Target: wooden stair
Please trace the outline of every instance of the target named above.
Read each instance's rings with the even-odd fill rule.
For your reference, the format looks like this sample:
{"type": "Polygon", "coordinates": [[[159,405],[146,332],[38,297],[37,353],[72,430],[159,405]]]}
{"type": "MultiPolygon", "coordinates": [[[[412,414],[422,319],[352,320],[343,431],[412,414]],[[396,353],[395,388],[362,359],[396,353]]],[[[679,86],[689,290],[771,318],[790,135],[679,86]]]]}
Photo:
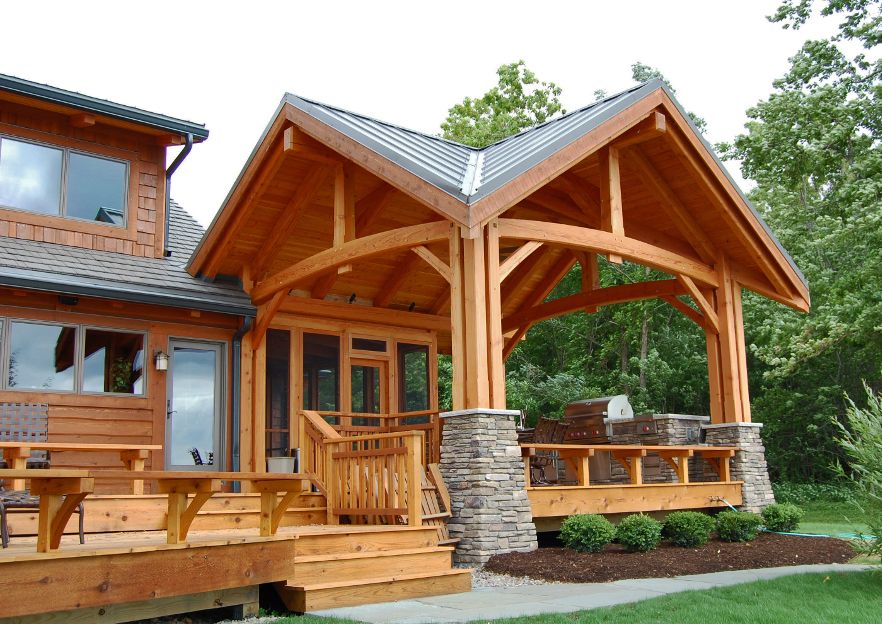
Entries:
{"type": "Polygon", "coordinates": [[[417,527],[376,525],[353,527],[349,532],[344,524],[334,527],[316,527],[315,532],[299,533],[295,566],[295,578],[275,585],[275,589],[288,609],[299,613],[331,608],[467,591],[471,590],[471,570],[452,568],[452,546],[439,546],[436,526],[417,527]]]}

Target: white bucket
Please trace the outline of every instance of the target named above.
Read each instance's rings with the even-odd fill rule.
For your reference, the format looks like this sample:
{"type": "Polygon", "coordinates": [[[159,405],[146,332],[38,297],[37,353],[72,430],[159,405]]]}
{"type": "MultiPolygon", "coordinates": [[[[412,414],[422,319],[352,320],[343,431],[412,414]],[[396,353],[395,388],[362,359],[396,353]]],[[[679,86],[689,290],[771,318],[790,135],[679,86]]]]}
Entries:
{"type": "Polygon", "coordinates": [[[296,466],[296,458],[292,457],[271,457],[266,459],[267,467],[267,471],[271,473],[294,473],[296,466]]]}

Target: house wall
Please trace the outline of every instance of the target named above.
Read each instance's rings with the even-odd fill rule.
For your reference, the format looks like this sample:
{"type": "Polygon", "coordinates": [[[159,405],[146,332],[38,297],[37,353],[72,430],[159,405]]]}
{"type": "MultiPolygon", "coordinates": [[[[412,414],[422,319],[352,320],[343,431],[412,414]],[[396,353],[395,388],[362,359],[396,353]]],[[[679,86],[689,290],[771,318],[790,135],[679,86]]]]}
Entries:
{"type": "Polygon", "coordinates": [[[4,98],[10,95],[0,94],[0,134],[70,148],[127,161],[129,165],[128,211],[126,228],[89,221],[0,208],[0,236],[47,242],[145,257],[160,257],[163,253],[163,239],[165,212],[165,146],[158,144],[156,135],[146,135],[122,128],[104,125],[100,123],[84,128],[73,127],[67,114],[36,109],[4,98]]]}
{"type": "MultiPolygon", "coordinates": [[[[45,402],[49,404],[49,440],[57,442],[75,442],[165,445],[167,384],[168,373],[155,370],[153,359],[157,351],[169,352],[169,339],[182,338],[224,343],[226,347],[225,413],[226,417],[226,466],[229,466],[231,359],[230,341],[241,321],[238,317],[171,308],[81,298],[76,306],[61,305],[56,296],[21,290],[1,290],[0,295],[0,316],[15,319],[70,323],[113,329],[141,331],[146,333],[145,356],[145,380],[143,396],[125,396],[109,394],[79,394],[72,392],[48,392],[36,390],[0,390],[0,402],[45,402]]],[[[117,453],[53,452],[51,459],[52,467],[69,468],[122,469],[117,453]]],[[[123,493],[129,484],[102,480],[96,483],[97,493],[123,493]]],[[[151,452],[147,469],[163,469],[165,456],[161,452],[151,452]]]]}

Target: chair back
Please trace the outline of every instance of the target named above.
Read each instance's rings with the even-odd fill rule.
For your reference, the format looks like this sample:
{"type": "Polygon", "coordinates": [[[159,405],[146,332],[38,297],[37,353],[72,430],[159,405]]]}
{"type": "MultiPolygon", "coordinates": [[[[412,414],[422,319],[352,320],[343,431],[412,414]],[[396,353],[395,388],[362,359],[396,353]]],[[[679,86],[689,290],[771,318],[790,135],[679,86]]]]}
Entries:
{"type": "Polygon", "coordinates": [[[0,403],[0,440],[5,441],[28,442],[39,442],[48,440],[48,403],[0,403]]]}
{"type": "Polygon", "coordinates": [[[533,435],[532,442],[536,444],[545,444],[552,443],[555,436],[555,432],[559,421],[544,417],[540,417],[537,422],[533,435]]]}
{"type": "MultiPolygon", "coordinates": [[[[0,403],[0,441],[29,442],[37,442],[48,441],[48,403],[0,403]]],[[[47,451],[32,451],[29,461],[48,467],[49,455],[47,451]]]]}

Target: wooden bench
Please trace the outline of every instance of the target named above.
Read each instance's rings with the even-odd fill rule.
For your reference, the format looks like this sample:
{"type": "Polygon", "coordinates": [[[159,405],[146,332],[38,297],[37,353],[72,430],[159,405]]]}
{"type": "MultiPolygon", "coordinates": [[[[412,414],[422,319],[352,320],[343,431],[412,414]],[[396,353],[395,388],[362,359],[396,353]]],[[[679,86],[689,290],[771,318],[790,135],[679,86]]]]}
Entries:
{"type": "MultiPolygon", "coordinates": [[[[161,451],[163,447],[159,445],[144,444],[140,445],[130,444],[114,444],[94,443],[54,442],[34,440],[24,440],[20,441],[0,441],[0,449],[10,469],[24,470],[33,450],[41,450],[55,452],[69,451],[92,452],[118,452],[121,461],[128,471],[139,472],[144,470],[145,463],[150,451],[161,451]]],[[[140,495],[144,493],[143,480],[136,478],[132,478],[132,494],[140,495]]],[[[25,478],[13,480],[12,489],[17,490],[25,490],[25,478]]],[[[30,472],[26,478],[30,478],[30,472]]]]}
{"type": "Polygon", "coordinates": [[[619,445],[611,444],[599,445],[541,444],[521,443],[522,455],[525,459],[525,478],[529,480],[529,463],[526,459],[533,456],[536,451],[557,451],[561,459],[567,460],[575,465],[579,484],[586,486],[590,485],[589,472],[589,460],[596,452],[609,452],[625,469],[632,485],[639,485],[643,483],[643,458],[650,453],[657,455],[667,462],[675,472],[680,484],[689,484],[688,459],[699,453],[718,474],[720,482],[729,482],[731,478],[729,459],[733,457],[738,449],[734,447],[728,447],[693,445],[680,446],[676,445],[619,445]]]}
{"type": "Polygon", "coordinates": [[[184,542],[194,519],[204,504],[215,493],[221,491],[222,481],[233,481],[248,482],[253,490],[261,494],[260,536],[274,536],[289,504],[303,491],[303,481],[309,481],[314,478],[312,474],[194,471],[148,471],[136,473],[128,471],[92,471],[91,476],[100,479],[144,479],[157,482],[158,492],[168,494],[167,544],[178,544],[184,542]]]}
{"type": "Polygon", "coordinates": [[[38,526],[37,533],[37,552],[45,553],[58,549],[65,528],[71,516],[83,500],[94,488],[94,480],[89,472],[84,470],[58,469],[33,470],[15,469],[0,469],[0,479],[24,480],[28,478],[31,482],[30,494],[39,496],[38,526]]]}

